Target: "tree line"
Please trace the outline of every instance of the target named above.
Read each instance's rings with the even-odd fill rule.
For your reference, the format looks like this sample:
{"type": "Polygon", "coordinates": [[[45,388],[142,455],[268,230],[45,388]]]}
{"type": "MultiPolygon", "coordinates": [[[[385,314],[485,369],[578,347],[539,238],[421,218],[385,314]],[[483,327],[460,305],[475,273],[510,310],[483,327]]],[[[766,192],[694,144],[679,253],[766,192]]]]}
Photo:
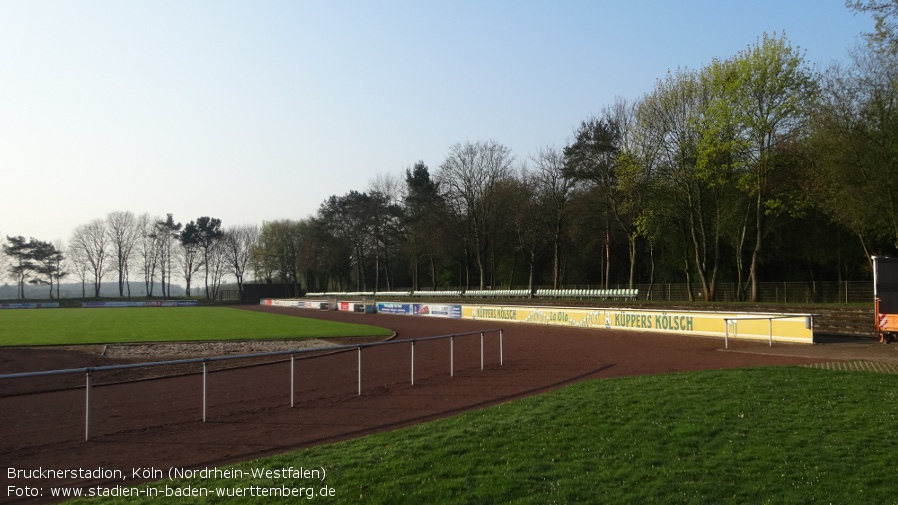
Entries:
{"type": "Polygon", "coordinates": [[[250,252],[257,239],[259,226],[247,225],[222,228],[221,219],[204,216],[184,224],[175,221],[171,213],[164,218],[152,217],[147,213],[137,215],[130,211],[115,211],[76,227],[72,233],[67,246],[19,236],[7,236],[2,248],[2,261],[8,274],[16,281],[18,297],[25,298],[25,284],[49,285],[49,298],[54,298],[54,285],[57,291],[64,278],[82,283],[82,296],[99,297],[102,283],[110,279],[117,280],[118,296],[131,298],[131,281],[137,279],[143,283],[147,297],[170,297],[173,278],[186,283],[185,291],[187,296],[200,294],[191,292],[193,280],[202,275],[204,297],[215,299],[225,276],[235,278],[241,291],[250,252]]]}
{"type": "Polygon", "coordinates": [[[695,296],[714,301],[720,282],[735,283],[738,299],[758,300],[761,279],[792,281],[869,279],[872,254],[892,254],[898,250],[898,46],[895,23],[898,1],[847,2],[848,8],[874,16],[877,28],[851,55],[851,63],[816,70],[783,34],[764,35],[741,52],[698,69],[677,69],[658,79],[651,90],[634,101],[619,99],[581,122],[565,147],[547,146],[521,160],[497,140],[456,143],[433,171],[421,160],[397,175],[379,175],[363,190],[328,197],[311,217],[223,229],[219,220],[205,216],[181,226],[169,215],[163,219],[119,211],[75,229],[67,250],[71,272],[60,271],[61,249],[20,237],[6,237],[7,270],[17,281],[56,285],[65,274],[95,288],[109,273],[119,280],[119,295],[125,296],[135,268],[150,294],[158,281],[164,297],[173,275],[186,280],[188,293],[196,276],[201,274],[205,296],[214,297],[223,276],[289,284],[312,291],[523,287],[589,285],[606,287],[681,281],[697,286],[695,296]]]}

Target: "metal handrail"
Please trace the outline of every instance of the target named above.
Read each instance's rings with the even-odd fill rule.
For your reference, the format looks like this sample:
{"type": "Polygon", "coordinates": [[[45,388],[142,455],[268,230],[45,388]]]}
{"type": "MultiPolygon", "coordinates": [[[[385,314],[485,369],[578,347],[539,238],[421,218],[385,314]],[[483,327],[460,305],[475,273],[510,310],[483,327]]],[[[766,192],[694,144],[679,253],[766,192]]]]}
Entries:
{"type": "Polygon", "coordinates": [[[805,318],[807,327],[813,330],[813,321],[814,315],[794,314],[781,314],[783,315],[753,316],[727,317],[723,318],[725,323],[725,349],[728,349],[729,331],[729,327],[731,323],[735,323],[734,334],[734,338],[738,336],[738,321],[743,320],[768,320],[769,342],[769,347],[773,347],[773,334],[772,323],[774,319],[786,319],[805,318]]]}
{"type": "Polygon", "coordinates": [[[484,334],[499,332],[499,349],[500,365],[504,365],[503,347],[504,329],[490,329],[427,337],[322,347],[233,355],[123,364],[30,372],[23,372],[7,374],[0,374],[0,380],[77,373],[86,374],[85,391],[85,441],[90,439],[90,395],[93,372],[196,363],[203,363],[203,423],[207,418],[208,363],[213,362],[239,359],[271,357],[291,355],[290,372],[290,406],[294,408],[295,388],[295,362],[297,354],[335,352],[354,350],[358,350],[358,394],[361,395],[362,387],[362,362],[361,357],[363,349],[383,345],[411,344],[411,382],[414,386],[414,346],[416,342],[446,339],[450,339],[450,376],[454,376],[454,338],[480,334],[481,370],[484,370],[484,334]]]}

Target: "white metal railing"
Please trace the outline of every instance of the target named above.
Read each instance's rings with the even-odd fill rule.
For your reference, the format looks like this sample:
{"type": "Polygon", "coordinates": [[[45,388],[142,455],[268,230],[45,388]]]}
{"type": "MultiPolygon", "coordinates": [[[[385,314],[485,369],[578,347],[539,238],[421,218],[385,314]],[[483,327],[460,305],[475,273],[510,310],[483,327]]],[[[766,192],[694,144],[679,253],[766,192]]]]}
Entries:
{"type": "Polygon", "coordinates": [[[769,346],[773,347],[774,340],[773,327],[773,321],[780,319],[790,319],[805,318],[807,328],[813,330],[813,315],[806,315],[784,314],[782,315],[765,315],[749,316],[727,317],[723,318],[725,322],[725,349],[728,349],[728,344],[730,332],[730,326],[733,326],[733,338],[738,338],[738,322],[744,320],[768,320],[768,326],[769,346]]]}
{"type": "Polygon", "coordinates": [[[358,395],[362,395],[362,352],[364,348],[386,345],[411,344],[411,384],[414,385],[415,371],[415,342],[446,339],[450,339],[450,354],[449,358],[450,376],[454,377],[455,367],[455,338],[473,335],[480,335],[480,368],[484,371],[485,361],[485,334],[498,333],[499,347],[499,365],[504,365],[504,329],[491,329],[428,337],[323,347],[259,353],[137,363],[31,372],[0,374],[0,380],[78,373],[85,373],[85,413],[84,440],[90,439],[92,374],[101,371],[117,370],[172,365],[202,363],[202,419],[205,424],[207,418],[208,396],[208,364],[212,362],[240,359],[273,357],[290,355],[290,407],[295,407],[295,364],[297,355],[309,353],[328,353],[354,350],[358,351],[358,395]]]}

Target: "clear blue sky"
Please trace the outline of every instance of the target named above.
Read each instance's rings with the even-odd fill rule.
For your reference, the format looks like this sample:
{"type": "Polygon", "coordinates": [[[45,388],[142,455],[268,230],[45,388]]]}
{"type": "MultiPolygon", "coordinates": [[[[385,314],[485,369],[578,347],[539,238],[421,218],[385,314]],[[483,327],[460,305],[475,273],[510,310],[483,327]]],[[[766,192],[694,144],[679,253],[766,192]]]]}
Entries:
{"type": "Polygon", "coordinates": [[[701,68],[715,58],[727,58],[755,43],[763,33],[784,32],[815,66],[848,58],[849,50],[873,24],[867,16],[851,14],[840,0],[664,1],[263,1],[80,1],[2,0],[0,10],[0,234],[32,236],[42,240],[67,240],[75,227],[115,210],[147,212],[185,222],[203,215],[222,218],[224,226],[312,215],[327,197],[365,189],[376,175],[396,175],[421,159],[435,172],[453,143],[493,139],[509,147],[519,162],[546,145],[564,147],[578,123],[621,97],[633,101],[648,91],[670,68],[701,68]]]}

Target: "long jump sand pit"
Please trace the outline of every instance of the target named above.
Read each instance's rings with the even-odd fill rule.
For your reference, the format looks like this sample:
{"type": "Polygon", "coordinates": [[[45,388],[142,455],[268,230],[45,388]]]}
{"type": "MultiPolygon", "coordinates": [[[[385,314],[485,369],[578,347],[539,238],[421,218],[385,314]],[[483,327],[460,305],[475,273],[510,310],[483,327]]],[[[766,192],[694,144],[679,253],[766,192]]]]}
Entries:
{"type": "MultiPolygon", "coordinates": [[[[455,339],[454,376],[450,376],[449,340],[418,342],[415,347],[415,384],[411,384],[409,345],[389,345],[367,348],[362,353],[362,391],[358,394],[358,353],[353,350],[296,361],[294,408],[290,406],[289,360],[209,372],[207,421],[202,422],[202,366],[178,370],[178,376],[92,387],[90,441],[84,441],[84,375],[78,374],[37,379],[41,391],[15,395],[18,379],[0,381],[0,453],[8,468],[123,469],[126,479],[52,480],[52,486],[84,486],[137,484],[145,479],[132,477],[132,468],[197,468],[217,466],[308,446],[333,442],[403,427],[559,388],[586,379],[707,369],[810,364],[857,357],[840,357],[845,348],[818,346],[776,346],[772,352],[765,343],[737,342],[726,352],[720,339],[510,324],[504,327],[503,364],[499,364],[498,334],[485,335],[483,371],[481,367],[480,340],[477,335],[455,339]]],[[[398,340],[500,328],[495,323],[380,314],[376,315],[257,306],[246,306],[245,310],[258,310],[383,326],[394,330],[398,340]]],[[[110,360],[95,353],[59,349],[0,349],[0,373],[107,365],[110,360]]],[[[7,479],[9,485],[42,485],[36,480],[7,479]]],[[[890,346],[869,347],[870,352],[895,355],[890,346]]],[[[50,501],[48,497],[31,500],[0,495],[0,501],[50,501]]],[[[96,385],[103,382],[102,372],[95,373],[96,385]]]]}

